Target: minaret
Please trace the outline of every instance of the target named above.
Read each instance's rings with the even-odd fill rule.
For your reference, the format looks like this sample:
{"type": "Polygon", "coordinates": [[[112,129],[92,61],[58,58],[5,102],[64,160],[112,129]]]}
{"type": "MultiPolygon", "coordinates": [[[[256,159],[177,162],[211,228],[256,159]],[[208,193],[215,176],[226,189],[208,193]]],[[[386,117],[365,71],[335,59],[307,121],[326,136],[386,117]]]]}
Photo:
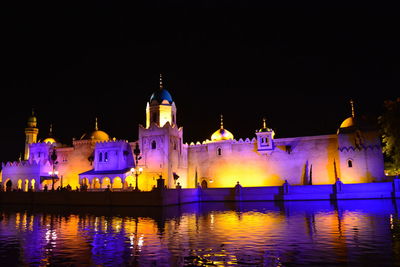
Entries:
{"type": "Polygon", "coordinates": [[[37,136],[39,131],[37,127],[37,120],[34,113],[34,111],[32,108],[32,114],[28,119],[27,126],[25,129],[25,137],[26,135],[25,143],[24,160],[28,160],[29,158],[29,145],[37,142],[37,136]]]}

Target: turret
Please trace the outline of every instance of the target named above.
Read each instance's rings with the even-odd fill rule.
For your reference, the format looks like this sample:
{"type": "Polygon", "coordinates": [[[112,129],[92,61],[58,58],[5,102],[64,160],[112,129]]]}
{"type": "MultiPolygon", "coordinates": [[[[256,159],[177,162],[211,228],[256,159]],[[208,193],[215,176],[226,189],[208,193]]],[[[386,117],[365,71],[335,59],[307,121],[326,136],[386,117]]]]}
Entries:
{"type": "Polygon", "coordinates": [[[274,148],[274,135],[275,135],[274,131],[266,126],[266,120],[264,117],[263,122],[263,126],[260,130],[256,131],[257,141],[257,151],[262,154],[271,154],[274,148]]]}

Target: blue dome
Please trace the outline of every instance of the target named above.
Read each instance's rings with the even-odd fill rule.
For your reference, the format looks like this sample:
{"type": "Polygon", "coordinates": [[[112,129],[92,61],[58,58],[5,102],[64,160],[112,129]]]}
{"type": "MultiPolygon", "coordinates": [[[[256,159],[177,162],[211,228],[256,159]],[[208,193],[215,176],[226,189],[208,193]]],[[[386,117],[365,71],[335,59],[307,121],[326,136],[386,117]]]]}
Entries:
{"type": "Polygon", "coordinates": [[[162,101],[166,100],[170,103],[168,104],[172,104],[173,101],[171,96],[170,94],[167,90],[163,89],[161,90],[159,90],[153,93],[150,98],[150,103],[154,100],[161,104],[162,102],[162,101]]]}

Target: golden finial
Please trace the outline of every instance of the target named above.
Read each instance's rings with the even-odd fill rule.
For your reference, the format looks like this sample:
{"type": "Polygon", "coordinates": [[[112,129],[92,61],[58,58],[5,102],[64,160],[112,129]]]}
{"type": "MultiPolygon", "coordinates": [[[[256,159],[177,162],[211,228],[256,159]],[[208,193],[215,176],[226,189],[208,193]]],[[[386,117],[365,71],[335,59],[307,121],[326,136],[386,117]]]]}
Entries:
{"type": "Polygon", "coordinates": [[[354,102],[351,98],[350,102],[351,108],[351,112],[353,119],[355,117],[354,102]]]}
{"type": "Polygon", "coordinates": [[[160,72],[160,90],[164,89],[163,88],[162,74],[160,72]]]}
{"type": "Polygon", "coordinates": [[[32,106],[32,116],[36,115],[34,114],[35,112],[34,113],[34,108],[32,106]]]}
{"type": "Polygon", "coordinates": [[[52,136],[53,129],[52,124],[50,124],[49,135],[50,136],[52,136]]]}
{"type": "Polygon", "coordinates": [[[264,129],[268,128],[266,126],[266,119],[264,116],[263,121],[263,129],[264,129]]]}
{"type": "Polygon", "coordinates": [[[223,129],[223,116],[221,113],[220,118],[221,121],[220,122],[220,128],[223,129]]]}
{"type": "Polygon", "coordinates": [[[99,130],[98,129],[98,121],[96,116],[95,121],[95,131],[99,130]]]}

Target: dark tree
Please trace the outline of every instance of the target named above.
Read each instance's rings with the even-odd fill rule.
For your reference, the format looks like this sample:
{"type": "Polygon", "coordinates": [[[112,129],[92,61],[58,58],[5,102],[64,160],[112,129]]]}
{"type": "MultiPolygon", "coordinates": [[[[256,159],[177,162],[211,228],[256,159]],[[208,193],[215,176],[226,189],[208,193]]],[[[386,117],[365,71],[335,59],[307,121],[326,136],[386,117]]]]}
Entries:
{"type": "Polygon", "coordinates": [[[382,116],[378,117],[382,132],[383,150],[389,161],[387,167],[391,175],[395,175],[400,173],[400,98],[398,98],[394,101],[388,100],[384,102],[384,106],[385,110],[382,116]]]}

